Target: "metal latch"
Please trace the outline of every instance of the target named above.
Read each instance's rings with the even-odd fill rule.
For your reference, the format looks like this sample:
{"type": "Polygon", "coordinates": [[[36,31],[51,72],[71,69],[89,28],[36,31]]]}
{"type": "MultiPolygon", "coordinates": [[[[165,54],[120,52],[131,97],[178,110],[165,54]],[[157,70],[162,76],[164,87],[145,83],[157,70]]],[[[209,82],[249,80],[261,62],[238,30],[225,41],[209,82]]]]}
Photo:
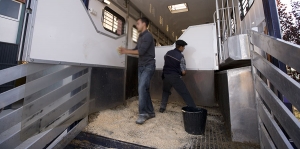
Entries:
{"type": "Polygon", "coordinates": [[[32,14],[32,9],[31,8],[27,8],[25,12],[29,14],[32,14]]]}

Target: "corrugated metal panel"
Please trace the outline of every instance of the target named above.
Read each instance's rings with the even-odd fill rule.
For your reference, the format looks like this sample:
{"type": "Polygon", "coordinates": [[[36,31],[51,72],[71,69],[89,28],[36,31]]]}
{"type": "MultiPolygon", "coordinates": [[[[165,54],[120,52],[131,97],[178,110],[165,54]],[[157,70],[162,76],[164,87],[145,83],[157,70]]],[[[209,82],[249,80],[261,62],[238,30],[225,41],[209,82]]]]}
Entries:
{"type": "MultiPolygon", "coordinates": [[[[14,44],[7,43],[1,42],[0,43],[0,65],[5,64],[15,64],[16,66],[17,62],[17,57],[18,49],[18,45],[14,44]]],[[[1,71],[1,66],[0,69],[1,71]]]]}
{"type": "MultiPolygon", "coordinates": [[[[17,58],[18,50],[18,46],[17,44],[13,44],[9,43],[0,42],[0,70],[2,70],[17,65],[17,58]]],[[[11,89],[15,86],[15,82],[13,81],[7,83],[6,84],[0,85],[0,93],[7,91],[11,89]]]]}

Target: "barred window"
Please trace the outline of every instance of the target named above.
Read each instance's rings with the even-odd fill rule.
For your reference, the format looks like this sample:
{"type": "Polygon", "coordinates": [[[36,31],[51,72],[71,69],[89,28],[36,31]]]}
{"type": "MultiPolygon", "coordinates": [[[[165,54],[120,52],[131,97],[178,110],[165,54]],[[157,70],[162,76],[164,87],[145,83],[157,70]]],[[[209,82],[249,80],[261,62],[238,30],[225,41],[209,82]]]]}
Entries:
{"type": "Polygon", "coordinates": [[[139,34],[137,30],[136,26],[133,26],[132,31],[132,38],[133,42],[137,42],[139,34]]]}
{"type": "Polygon", "coordinates": [[[103,17],[103,25],[104,29],[113,33],[120,36],[124,34],[124,29],[125,19],[120,15],[108,7],[106,7],[104,8],[103,17]]]}
{"type": "Polygon", "coordinates": [[[242,21],[250,9],[254,2],[254,0],[239,0],[240,17],[242,21]]]}

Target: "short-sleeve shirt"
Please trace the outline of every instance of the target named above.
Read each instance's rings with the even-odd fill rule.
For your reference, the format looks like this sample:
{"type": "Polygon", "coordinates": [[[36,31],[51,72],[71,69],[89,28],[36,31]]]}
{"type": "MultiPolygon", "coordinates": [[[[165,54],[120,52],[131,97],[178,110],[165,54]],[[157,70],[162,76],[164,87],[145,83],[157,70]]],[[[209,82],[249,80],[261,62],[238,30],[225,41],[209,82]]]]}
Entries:
{"type": "Polygon", "coordinates": [[[151,33],[147,30],[142,33],[139,34],[139,36],[136,47],[132,50],[138,50],[139,54],[139,58],[138,65],[140,66],[144,66],[148,65],[155,64],[155,45],[153,37],[151,33]]]}
{"type": "Polygon", "coordinates": [[[186,64],[184,56],[181,58],[180,64],[181,70],[182,71],[186,71],[187,69],[186,68],[186,64]]]}

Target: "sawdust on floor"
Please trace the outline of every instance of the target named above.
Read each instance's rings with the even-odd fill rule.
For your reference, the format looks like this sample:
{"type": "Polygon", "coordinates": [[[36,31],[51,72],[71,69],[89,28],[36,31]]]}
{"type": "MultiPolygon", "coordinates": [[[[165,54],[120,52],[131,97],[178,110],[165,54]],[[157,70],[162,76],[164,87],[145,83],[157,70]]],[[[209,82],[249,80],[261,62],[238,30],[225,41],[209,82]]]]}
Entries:
{"type": "Polygon", "coordinates": [[[156,117],[147,121],[142,125],[138,125],[134,123],[138,117],[138,102],[137,98],[133,98],[128,100],[126,105],[119,106],[115,108],[99,112],[92,115],[90,117],[88,126],[86,127],[84,131],[98,135],[123,141],[156,148],[163,149],[170,149],[189,148],[193,143],[192,141],[195,136],[189,134],[185,132],[183,123],[183,119],[181,109],[185,104],[176,102],[168,104],[167,109],[165,113],[158,113],[160,102],[159,100],[153,100],[153,104],[156,112],[156,117]]]}

